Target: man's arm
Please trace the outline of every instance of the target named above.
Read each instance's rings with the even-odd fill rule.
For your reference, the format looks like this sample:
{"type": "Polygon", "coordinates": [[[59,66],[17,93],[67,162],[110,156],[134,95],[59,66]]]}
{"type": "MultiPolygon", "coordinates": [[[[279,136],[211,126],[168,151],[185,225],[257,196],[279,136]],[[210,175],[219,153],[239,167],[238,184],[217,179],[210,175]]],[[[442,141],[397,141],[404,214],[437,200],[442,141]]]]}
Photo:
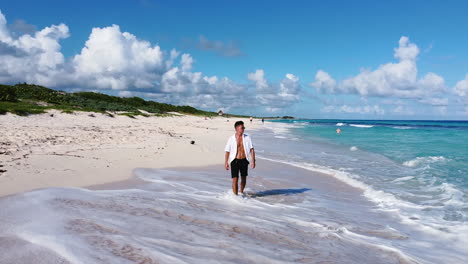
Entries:
{"type": "Polygon", "coordinates": [[[227,152],[226,150],[225,155],[225,169],[228,170],[229,170],[229,158],[230,152],[227,152]]]}
{"type": "Polygon", "coordinates": [[[251,156],[252,160],[251,167],[253,170],[256,166],[255,153],[254,148],[251,148],[250,151],[251,156]]]}
{"type": "Polygon", "coordinates": [[[229,138],[225,147],[225,169],[228,170],[229,170],[229,159],[231,148],[231,138],[229,138]]]}

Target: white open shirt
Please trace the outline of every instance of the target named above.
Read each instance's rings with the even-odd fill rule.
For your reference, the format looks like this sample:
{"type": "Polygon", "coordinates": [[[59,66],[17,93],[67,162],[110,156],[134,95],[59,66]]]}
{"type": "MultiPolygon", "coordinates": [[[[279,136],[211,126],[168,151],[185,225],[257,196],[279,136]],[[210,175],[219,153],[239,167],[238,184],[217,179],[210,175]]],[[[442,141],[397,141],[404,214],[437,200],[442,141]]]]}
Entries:
{"type": "MultiPolygon", "coordinates": [[[[225,151],[230,153],[229,156],[229,163],[230,163],[236,158],[237,152],[237,140],[235,134],[229,138],[225,147],[225,151]]],[[[253,147],[252,141],[250,136],[244,133],[243,136],[243,143],[244,147],[245,155],[248,161],[250,161],[250,150],[254,148],[253,147]]]]}

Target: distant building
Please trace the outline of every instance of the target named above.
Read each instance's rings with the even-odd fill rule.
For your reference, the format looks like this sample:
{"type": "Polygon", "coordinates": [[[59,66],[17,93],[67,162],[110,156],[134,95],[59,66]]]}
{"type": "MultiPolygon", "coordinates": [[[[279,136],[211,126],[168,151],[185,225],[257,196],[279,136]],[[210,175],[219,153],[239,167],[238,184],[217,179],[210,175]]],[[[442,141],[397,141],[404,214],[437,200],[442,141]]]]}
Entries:
{"type": "Polygon", "coordinates": [[[223,116],[224,114],[225,113],[221,110],[219,110],[218,113],[219,116],[223,116]]]}

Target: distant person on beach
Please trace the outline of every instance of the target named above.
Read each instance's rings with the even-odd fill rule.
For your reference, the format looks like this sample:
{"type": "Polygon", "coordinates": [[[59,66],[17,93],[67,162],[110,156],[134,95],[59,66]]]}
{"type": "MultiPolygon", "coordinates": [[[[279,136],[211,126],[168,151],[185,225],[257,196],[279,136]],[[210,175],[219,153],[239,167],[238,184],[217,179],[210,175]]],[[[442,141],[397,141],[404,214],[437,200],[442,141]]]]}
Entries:
{"type": "Polygon", "coordinates": [[[255,153],[250,135],[244,134],[245,127],[243,121],[237,121],[234,125],[235,130],[235,134],[229,138],[225,147],[225,169],[228,170],[231,168],[232,190],[235,195],[238,195],[238,184],[239,172],[241,176],[241,186],[240,191],[242,195],[246,184],[246,179],[248,175],[248,165],[251,164],[251,168],[254,169],[256,165],[255,162],[255,153]]]}
{"type": "Polygon", "coordinates": [[[264,118],[262,118],[262,124],[264,124],[264,118]]]}
{"type": "Polygon", "coordinates": [[[253,119],[253,117],[250,117],[250,123],[252,123],[253,119]]]}

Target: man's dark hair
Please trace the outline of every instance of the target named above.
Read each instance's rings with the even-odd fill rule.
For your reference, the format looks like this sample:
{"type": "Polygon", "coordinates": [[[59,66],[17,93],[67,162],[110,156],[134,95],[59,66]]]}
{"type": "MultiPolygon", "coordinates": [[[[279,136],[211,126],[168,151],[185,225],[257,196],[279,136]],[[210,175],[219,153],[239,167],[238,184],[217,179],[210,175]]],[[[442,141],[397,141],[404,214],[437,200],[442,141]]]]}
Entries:
{"type": "Polygon", "coordinates": [[[241,125],[244,125],[244,122],[242,121],[237,121],[236,123],[235,121],[234,127],[236,128],[241,125]]]}

